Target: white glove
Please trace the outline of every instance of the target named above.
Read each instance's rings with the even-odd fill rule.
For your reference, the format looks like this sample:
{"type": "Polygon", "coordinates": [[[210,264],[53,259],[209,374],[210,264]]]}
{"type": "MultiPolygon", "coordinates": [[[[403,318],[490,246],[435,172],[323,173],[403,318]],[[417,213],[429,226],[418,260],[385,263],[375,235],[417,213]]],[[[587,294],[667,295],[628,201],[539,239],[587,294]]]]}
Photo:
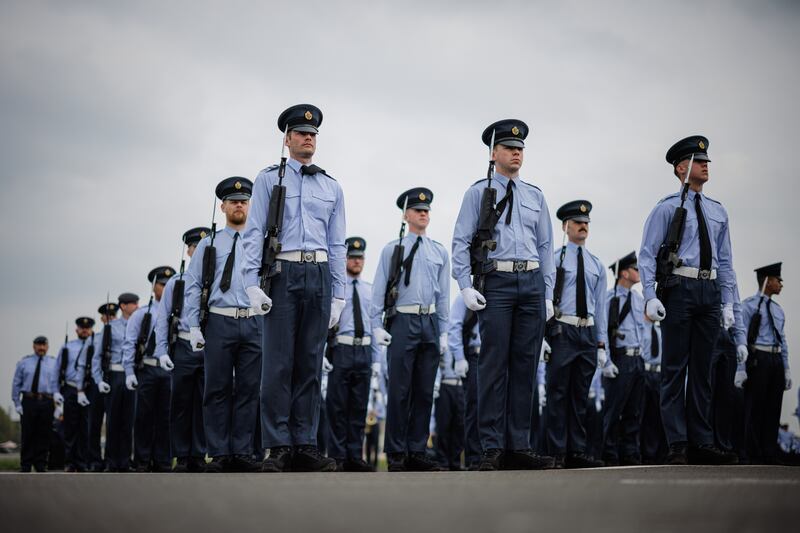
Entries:
{"type": "Polygon", "coordinates": [[[57,406],[58,405],[63,406],[64,402],[64,398],[62,394],[60,392],[56,392],[53,394],[53,398],[57,406]]]}
{"type": "Polygon", "coordinates": [[[787,391],[791,389],[792,385],[791,372],[787,369],[784,374],[785,378],[785,390],[787,391]]]}
{"type": "Polygon", "coordinates": [[[380,382],[379,382],[381,370],[381,364],[378,362],[374,362],[371,366],[372,373],[370,381],[370,389],[376,392],[380,390],[380,382]]]}
{"type": "Polygon", "coordinates": [[[322,371],[326,373],[330,373],[334,368],[333,364],[325,357],[323,357],[322,360],[322,371]]]}
{"type": "Polygon", "coordinates": [[[617,377],[619,373],[618,369],[613,363],[613,362],[602,368],[602,375],[607,378],[613,379],[617,377]]]}
{"type": "Polygon", "coordinates": [[[458,377],[466,379],[467,373],[469,369],[469,364],[466,358],[465,359],[457,360],[455,361],[454,368],[455,373],[458,377]]]}
{"type": "Polygon", "coordinates": [[[730,328],[734,325],[735,321],[732,303],[722,305],[722,316],[723,326],[726,330],[730,328]]]}
{"type": "Polygon", "coordinates": [[[63,405],[57,405],[55,409],[54,410],[53,419],[56,420],[60,419],[63,415],[63,405]]]}
{"type": "Polygon", "coordinates": [[[271,310],[272,304],[271,298],[265,294],[261,288],[257,286],[251,286],[244,289],[250,301],[250,307],[253,313],[257,315],[265,315],[271,310]]]}
{"type": "Polygon", "coordinates": [[[389,346],[393,337],[384,329],[380,327],[372,329],[373,337],[379,345],[384,346],[389,346]]]}
{"type": "Polygon", "coordinates": [[[544,338],[542,342],[542,347],[540,355],[540,360],[544,360],[545,362],[549,362],[549,358],[552,353],[551,347],[547,341],[544,338]]]}
{"type": "Polygon", "coordinates": [[[746,363],[748,356],[748,348],[744,345],[738,345],[736,349],[737,353],[737,363],[742,364],[746,363]]]}
{"type": "Polygon", "coordinates": [[[18,405],[14,407],[16,411],[20,416],[23,414],[23,409],[22,405],[18,405]]]}
{"type": "Polygon", "coordinates": [[[476,312],[483,310],[486,306],[486,301],[484,296],[474,288],[470,287],[465,287],[461,292],[464,302],[468,309],[476,312]]]}
{"type": "Polygon", "coordinates": [[[542,383],[543,384],[538,384],[538,397],[539,407],[545,407],[547,403],[546,393],[546,389],[544,384],[542,383]]]}
{"type": "Polygon", "coordinates": [[[197,352],[203,350],[205,346],[205,340],[202,332],[200,327],[190,327],[190,331],[189,334],[190,338],[189,342],[193,352],[197,352]]]}
{"type": "Polygon", "coordinates": [[[89,405],[90,403],[84,391],[79,391],[77,397],[77,402],[80,406],[84,407],[89,405]]]}
{"type": "Polygon", "coordinates": [[[135,390],[138,386],[138,381],[135,374],[131,374],[126,376],[126,388],[131,391],[135,390]]]}
{"type": "Polygon", "coordinates": [[[447,333],[441,333],[439,339],[439,349],[440,355],[442,355],[447,351],[448,345],[448,337],[447,333]]]}
{"type": "Polygon", "coordinates": [[[657,298],[654,298],[647,301],[646,306],[646,314],[649,319],[653,322],[660,321],[664,319],[666,315],[666,311],[661,301],[657,298]]]}
{"type": "Polygon", "coordinates": [[[548,299],[547,299],[545,303],[546,303],[546,321],[549,321],[554,315],[554,306],[552,300],[548,299]]]}
{"type": "Polygon", "coordinates": [[[735,374],[734,381],[735,388],[742,389],[744,384],[748,378],[747,374],[745,370],[737,370],[735,374]]]}
{"type": "Polygon", "coordinates": [[[159,366],[167,371],[171,371],[174,369],[174,365],[171,359],[166,353],[162,355],[158,356],[159,366]]]}
{"type": "Polygon", "coordinates": [[[328,329],[333,328],[339,322],[341,314],[346,304],[345,300],[337,298],[333,298],[331,302],[331,311],[328,329]]]}
{"type": "Polygon", "coordinates": [[[111,388],[109,384],[103,381],[101,381],[98,385],[98,389],[101,394],[106,394],[110,392],[111,388]]]}
{"type": "Polygon", "coordinates": [[[604,348],[597,348],[597,364],[600,369],[605,367],[608,360],[607,353],[604,348]]]}
{"type": "Polygon", "coordinates": [[[433,399],[436,400],[440,395],[440,383],[437,379],[434,384],[433,393],[433,399]]]}

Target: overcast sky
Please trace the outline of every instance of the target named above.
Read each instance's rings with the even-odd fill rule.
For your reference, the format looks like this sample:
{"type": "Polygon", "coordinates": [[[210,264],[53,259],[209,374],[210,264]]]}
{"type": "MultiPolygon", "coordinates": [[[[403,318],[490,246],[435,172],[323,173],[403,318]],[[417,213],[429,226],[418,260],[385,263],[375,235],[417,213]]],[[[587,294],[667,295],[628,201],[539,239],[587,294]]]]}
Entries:
{"type": "MultiPolygon", "coordinates": [[[[13,367],[39,333],[49,336],[54,356],[63,339],[64,325],[80,315],[93,315],[108,291],[148,294],[147,271],[160,264],[178,265],[182,231],[210,221],[214,186],[225,176],[251,177],[279,158],[281,138],[275,119],[286,106],[306,102],[319,106],[324,114],[315,162],[337,178],[345,191],[348,232],[368,240],[366,276],[372,278],[379,248],[397,234],[400,213],[393,201],[406,188],[426,185],[435,193],[430,234],[449,248],[453,225],[465,188],[485,174],[487,154],[479,135],[490,122],[514,116],[530,125],[522,177],[544,190],[552,214],[565,201],[583,197],[594,204],[589,248],[607,264],[639,246],[644,219],[656,202],[679,185],[663,157],[668,146],[684,136],[700,133],[710,138],[711,178],[706,193],[724,204],[730,215],[735,264],[743,297],[756,292],[753,267],[784,260],[785,292],[777,299],[786,310],[790,348],[800,346],[797,240],[792,231],[800,114],[797,102],[800,5],[793,1],[541,2],[206,2],[130,2],[111,8],[99,2],[3,2],[0,6],[0,131],[2,270],[0,285],[0,406],[9,406],[13,367]]],[[[797,403],[797,388],[784,395],[783,420],[788,421],[797,403]]],[[[792,354],[795,381],[800,383],[800,356],[792,354]]]]}

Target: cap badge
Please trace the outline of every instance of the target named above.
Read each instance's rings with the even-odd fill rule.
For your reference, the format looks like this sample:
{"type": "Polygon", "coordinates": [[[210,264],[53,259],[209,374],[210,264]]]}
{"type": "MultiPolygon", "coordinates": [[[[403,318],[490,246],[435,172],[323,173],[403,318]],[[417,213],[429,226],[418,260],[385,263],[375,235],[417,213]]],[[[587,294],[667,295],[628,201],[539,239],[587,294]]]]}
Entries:
{"type": "Polygon", "coordinates": [[[164,272],[165,275],[167,276],[171,276],[172,274],[172,273],[171,269],[166,269],[164,272]]]}
{"type": "Polygon", "coordinates": [[[422,191],[418,196],[419,200],[424,201],[425,201],[427,197],[426,196],[422,191]]]}
{"type": "Polygon", "coordinates": [[[699,144],[700,149],[705,149],[705,145],[703,141],[700,141],[699,144]]]}
{"type": "Polygon", "coordinates": [[[313,117],[312,113],[310,111],[306,111],[304,115],[305,119],[311,121],[313,117]]]}
{"type": "Polygon", "coordinates": [[[237,181],[236,181],[234,185],[235,189],[237,189],[238,190],[242,188],[242,186],[241,182],[237,181]]]}
{"type": "Polygon", "coordinates": [[[580,206],[580,210],[582,213],[586,213],[587,212],[587,208],[586,205],[582,204],[580,206]]]}
{"type": "Polygon", "coordinates": [[[511,131],[513,135],[518,136],[520,132],[519,128],[517,126],[513,126],[515,127],[512,127],[511,131]]]}
{"type": "Polygon", "coordinates": [[[201,239],[206,237],[206,235],[207,235],[205,231],[201,231],[200,234],[201,239]]]}
{"type": "Polygon", "coordinates": [[[361,246],[361,245],[360,241],[354,241],[353,246],[355,248],[360,248],[361,246]]]}

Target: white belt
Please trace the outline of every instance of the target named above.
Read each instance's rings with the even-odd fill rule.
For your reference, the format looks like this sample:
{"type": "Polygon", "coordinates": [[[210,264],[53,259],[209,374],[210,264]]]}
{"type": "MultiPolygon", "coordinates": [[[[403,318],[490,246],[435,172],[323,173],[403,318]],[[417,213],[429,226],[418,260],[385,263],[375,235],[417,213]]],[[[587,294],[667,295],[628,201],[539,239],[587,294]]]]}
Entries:
{"type": "Polygon", "coordinates": [[[440,384],[454,386],[458,386],[462,385],[461,379],[455,378],[452,379],[450,378],[446,379],[442,379],[440,384]]]}
{"type": "Polygon", "coordinates": [[[367,336],[361,337],[357,337],[346,335],[338,335],[336,338],[338,344],[346,345],[351,346],[367,346],[371,345],[371,337],[367,336]]]}
{"type": "Polygon", "coordinates": [[[70,381],[66,381],[65,383],[66,385],[77,389],[78,387],[77,383],[70,381]]]}
{"type": "Polygon", "coordinates": [[[782,346],[766,345],[755,344],[751,346],[755,350],[775,354],[782,354],[782,346]]]}
{"type": "Polygon", "coordinates": [[[697,268],[685,266],[673,268],[672,273],[676,275],[692,279],[709,280],[715,280],[717,277],[717,270],[713,269],[711,270],[701,270],[697,268]]]}
{"type": "Polygon", "coordinates": [[[118,372],[124,372],[125,370],[122,364],[110,364],[109,366],[109,370],[111,371],[118,372]]]}
{"type": "Polygon", "coordinates": [[[280,252],[276,257],[276,259],[284,261],[304,263],[304,262],[319,263],[328,261],[328,257],[327,252],[322,250],[312,251],[304,251],[297,250],[293,251],[280,252]]]}
{"type": "Polygon", "coordinates": [[[142,364],[153,367],[158,367],[159,365],[159,360],[153,357],[144,357],[142,360],[142,364]]]}
{"type": "Polygon", "coordinates": [[[623,352],[627,356],[637,356],[641,355],[641,349],[638,347],[622,347],[612,350],[612,352],[623,352]]]}
{"type": "Polygon", "coordinates": [[[570,325],[580,327],[587,327],[594,326],[594,318],[590,316],[590,317],[584,319],[576,316],[568,315],[563,315],[555,320],[570,325]]]}
{"type": "Polygon", "coordinates": [[[177,336],[178,336],[179,339],[184,339],[182,340],[190,341],[190,336],[189,332],[179,331],[177,336]]]}
{"type": "Polygon", "coordinates": [[[255,315],[250,308],[221,307],[215,307],[213,306],[209,308],[209,312],[212,313],[237,319],[244,318],[248,318],[255,315]]]}
{"type": "Polygon", "coordinates": [[[525,272],[538,269],[540,265],[537,261],[495,261],[496,271],[503,272],[525,272]]]}
{"type": "Polygon", "coordinates": [[[658,364],[645,363],[644,367],[646,371],[651,372],[660,372],[661,370],[661,366],[662,365],[658,364]]]}
{"type": "Polygon", "coordinates": [[[398,313],[419,315],[432,314],[436,312],[436,305],[432,304],[428,306],[424,306],[416,304],[408,305],[396,306],[396,310],[398,313]]]}

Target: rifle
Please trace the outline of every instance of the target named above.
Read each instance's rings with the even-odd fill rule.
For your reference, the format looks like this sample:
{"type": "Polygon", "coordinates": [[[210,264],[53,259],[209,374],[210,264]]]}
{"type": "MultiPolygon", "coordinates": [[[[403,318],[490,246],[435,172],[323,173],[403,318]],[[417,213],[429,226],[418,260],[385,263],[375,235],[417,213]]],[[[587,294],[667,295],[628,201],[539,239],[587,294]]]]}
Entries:
{"type": "Polygon", "coordinates": [[[560,308],[560,302],[562,297],[565,273],[565,269],[562,267],[566,252],[566,246],[567,232],[569,225],[569,220],[566,221],[566,227],[562,239],[562,244],[559,261],[559,265],[556,269],[556,277],[553,296],[554,316],[553,318],[560,318],[562,315],[560,308]]]}
{"type": "MultiPolygon", "coordinates": [[[[102,380],[106,383],[110,383],[111,348],[112,346],[112,331],[110,316],[107,313],[106,317],[107,320],[103,328],[103,336],[101,350],[101,360],[102,380]]],[[[110,303],[109,294],[107,294],[106,314],[109,310],[108,309],[110,303]]]]}
{"type": "Polygon", "coordinates": [[[390,274],[387,280],[386,289],[384,297],[384,329],[389,330],[393,319],[396,314],[396,303],[399,293],[399,284],[401,277],[404,254],[403,240],[405,235],[406,224],[405,217],[408,201],[408,196],[406,196],[401,217],[401,224],[398,243],[394,246],[390,267],[390,274]]]}
{"type": "Polygon", "coordinates": [[[682,187],[680,206],[675,209],[670,224],[665,241],[661,244],[656,259],[656,271],[655,275],[656,287],[656,295],[659,300],[664,301],[666,289],[671,285],[672,271],[682,265],[682,259],[678,256],[678,252],[685,226],[687,211],[684,206],[690,186],[689,177],[694,158],[692,153],[687,170],[685,181],[682,187]]]}
{"type": "Polygon", "coordinates": [[[136,343],[136,349],[134,361],[134,369],[141,369],[143,366],[143,359],[145,355],[153,355],[150,353],[150,344],[151,331],[150,333],[152,318],[151,309],[154,296],[154,287],[158,276],[154,274],[152,283],[150,296],[147,309],[142,319],[136,343]]]}
{"type": "Polygon", "coordinates": [[[215,216],[216,214],[216,196],[213,205],[210,244],[205,248],[203,257],[201,283],[200,305],[199,312],[199,320],[201,331],[205,334],[205,329],[207,324],[210,312],[209,307],[209,301],[211,289],[214,280],[216,267],[216,251],[214,245],[216,230],[215,216]]]}
{"type": "Polygon", "coordinates": [[[495,134],[493,130],[489,150],[490,159],[487,172],[487,186],[482,192],[477,230],[470,244],[470,258],[471,272],[473,276],[473,286],[478,292],[482,293],[484,289],[485,275],[494,269],[494,264],[488,261],[488,253],[496,249],[496,241],[492,239],[494,228],[501,215],[496,212],[496,204],[497,190],[491,187],[495,166],[493,155],[495,134]]]}
{"type": "Polygon", "coordinates": [[[338,324],[328,330],[327,335],[326,351],[324,355],[329,363],[333,364],[333,353],[334,349],[337,344],[336,338],[339,330],[339,326],[338,324]]]}
{"type": "Polygon", "coordinates": [[[66,372],[68,363],[69,355],[69,351],[67,347],[68,337],[68,322],[65,326],[65,332],[64,345],[60,354],[61,358],[59,373],[59,389],[65,386],[66,382],[66,372]]]}
{"type": "Polygon", "coordinates": [[[88,384],[92,378],[91,373],[91,367],[95,349],[94,344],[94,331],[92,331],[91,340],[86,352],[85,360],[84,373],[84,389],[86,389],[88,384]]]}
{"type": "Polygon", "coordinates": [[[477,323],[478,319],[477,313],[467,308],[462,326],[462,344],[465,355],[469,354],[469,342],[476,336],[473,332],[474,328],[477,323]]]}
{"type": "Polygon", "coordinates": [[[621,322],[625,317],[620,317],[619,302],[619,298],[616,291],[620,274],[619,271],[619,261],[617,261],[614,271],[617,278],[615,281],[614,294],[610,301],[608,323],[608,336],[610,345],[610,349],[614,349],[616,345],[616,339],[624,340],[626,336],[618,331],[621,322]]]}
{"type": "Polygon", "coordinates": [[[186,283],[183,279],[183,272],[186,265],[186,260],[183,256],[183,249],[186,242],[181,239],[181,270],[178,278],[172,286],[172,308],[170,309],[168,321],[167,348],[167,352],[172,356],[175,352],[175,346],[178,342],[178,327],[181,322],[181,317],[183,314],[183,293],[186,283]]]}
{"type": "Polygon", "coordinates": [[[751,353],[754,351],[754,346],[757,340],[761,324],[761,316],[760,309],[764,299],[765,295],[764,293],[766,285],[768,279],[765,277],[760,293],[759,301],[755,311],[748,325],[747,340],[748,347],[751,353]]]}
{"type": "Polygon", "coordinates": [[[280,264],[276,260],[283,247],[279,239],[282,229],[284,215],[286,192],[286,188],[282,183],[285,173],[287,159],[285,153],[287,127],[283,137],[280,162],[278,172],[278,183],[272,187],[267,220],[267,233],[264,241],[260,273],[260,286],[263,292],[269,296],[271,285],[272,277],[280,273],[280,264]]]}

